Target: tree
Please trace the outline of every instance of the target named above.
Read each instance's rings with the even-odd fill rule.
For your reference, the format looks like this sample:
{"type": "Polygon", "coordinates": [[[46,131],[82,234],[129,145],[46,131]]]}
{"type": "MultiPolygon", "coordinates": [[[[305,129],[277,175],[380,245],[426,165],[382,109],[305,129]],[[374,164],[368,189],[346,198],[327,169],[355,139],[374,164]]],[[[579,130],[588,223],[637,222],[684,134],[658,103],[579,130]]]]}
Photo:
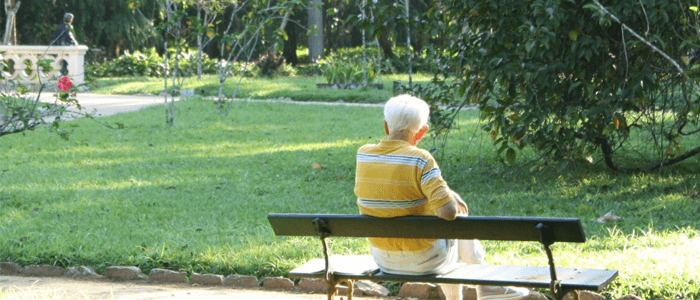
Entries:
{"type": "Polygon", "coordinates": [[[624,171],[652,170],[678,162],[700,153],[700,147],[690,144],[689,137],[699,133],[700,103],[697,83],[700,79],[699,38],[700,20],[690,1],[610,1],[602,4],[597,1],[539,0],[528,1],[506,0],[487,1],[458,0],[446,3],[441,15],[445,25],[444,32],[453,39],[438,59],[443,74],[455,75],[454,81],[440,81],[424,93],[434,104],[447,103],[452,110],[439,112],[437,120],[449,128],[455,111],[468,104],[477,105],[486,121],[483,129],[490,133],[499,151],[511,162],[515,160],[517,150],[531,145],[546,157],[568,162],[584,159],[593,162],[596,151],[611,170],[624,171]],[[455,23],[451,20],[469,20],[455,23]]]}
{"type": "MultiPolygon", "coordinates": [[[[284,35],[284,28],[294,8],[303,4],[299,2],[287,0],[283,1],[249,0],[234,4],[226,30],[221,35],[220,50],[224,58],[219,65],[219,88],[217,108],[218,113],[222,112],[224,98],[223,89],[224,83],[233,73],[234,68],[241,68],[238,73],[239,77],[239,82],[231,98],[235,98],[242,79],[245,76],[252,57],[260,43],[262,32],[267,31],[273,31],[279,40],[284,35]],[[240,25],[238,30],[233,30],[235,21],[240,25]],[[280,21],[279,27],[274,23],[275,19],[280,21]],[[276,27],[276,30],[270,30],[276,27]]],[[[229,115],[232,105],[230,101],[224,115],[229,115]]]]}
{"type": "Polygon", "coordinates": [[[287,38],[285,39],[283,49],[283,56],[285,60],[288,64],[295,65],[295,66],[299,64],[299,60],[296,53],[297,45],[297,24],[294,22],[290,22],[284,28],[285,34],[287,38]]]}
{"type": "Polygon", "coordinates": [[[441,1],[429,2],[421,0],[402,0],[393,2],[377,1],[370,1],[362,5],[363,9],[371,12],[371,18],[358,18],[352,15],[347,18],[346,22],[357,26],[366,32],[369,39],[374,39],[382,51],[383,55],[409,74],[409,86],[411,85],[413,68],[413,58],[423,58],[423,42],[425,38],[434,36],[434,28],[426,26],[435,22],[431,18],[441,16],[428,16],[429,12],[442,7],[441,1]],[[405,61],[394,53],[394,45],[405,45],[406,53],[405,61]]]}
{"type": "Polygon", "coordinates": [[[201,81],[202,67],[202,55],[203,49],[207,44],[213,40],[216,35],[214,23],[218,15],[223,13],[226,6],[231,4],[224,0],[196,0],[197,19],[196,20],[198,25],[196,37],[197,45],[197,79],[201,81]]]}
{"type": "Polygon", "coordinates": [[[408,66],[409,84],[409,88],[412,87],[412,62],[411,39],[411,26],[410,9],[409,11],[410,4],[410,0],[402,0],[405,8],[404,24],[406,29],[406,39],[407,37],[406,48],[407,48],[406,52],[408,60],[408,66]]]}
{"type": "Polygon", "coordinates": [[[5,10],[7,18],[6,20],[5,31],[2,44],[5,45],[17,45],[16,24],[16,15],[21,3],[20,1],[12,0],[5,0],[5,10]]]}
{"type": "Polygon", "coordinates": [[[323,41],[324,37],[323,28],[323,14],[322,10],[323,2],[320,0],[310,0],[308,7],[308,26],[310,31],[308,40],[309,56],[310,60],[315,63],[322,57],[324,48],[323,41]]]}
{"type": "Polygon", "coordinates": [[[166,0],[160,0],[161,8],[165,16],[164,22],[157,27],[163,32],[164,47],[165,51],[164,60],[165,69],[164,76],[164,97],[166,124],[172,126],[175,118],[174,114],[175,96],[179,92],[181,84],[178,84],[179,74],[180,70],[179,66],[179,62],[182,46],[185,39],[185,35],[183,23],[185,16],[186,1],[166,0]],[[170,69],[169,58],[170,57],[169,44],[170,39],[174,42],[175,46],[174,59],[174,67],[170,69]],[[172,86],[168,87],[169,75],[172,79],[172,86]],[[171,98],[168,104],[168,98],[169,94],[171,98]]]}

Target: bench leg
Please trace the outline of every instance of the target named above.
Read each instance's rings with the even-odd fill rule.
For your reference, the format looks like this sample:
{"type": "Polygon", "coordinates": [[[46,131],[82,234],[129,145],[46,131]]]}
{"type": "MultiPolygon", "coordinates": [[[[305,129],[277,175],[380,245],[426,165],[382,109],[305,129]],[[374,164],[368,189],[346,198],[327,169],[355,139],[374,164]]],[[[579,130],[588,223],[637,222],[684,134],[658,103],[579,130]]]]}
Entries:
{"type": "MultiPolygon", "coordinates": [[[[354,280],[347,280],[345,281],[348,285],[348,294],[347,298],[348,300],[352,300],[353,295],[354,291],[354,280]]],[[[577,298],[576,300],[578,300],[577,298]]]]}
{"type": "Polygon", "coordinates": [[[327,296],[327,300],[333,300],[336,293],[336,288],[334,287],[329,286],[329,290],[327,296]]]}
{"type": "Polygon", "coordinates": [[[346,280],[341,280],[330,283],[328,292],[327,297],[328,300],[333,300],[335,295],[337,294],[337,290],[336,286],[341,282],[345,282],[348,286],[348,293],[347,298],[348,300],[352,300],[353,295],[354,291],[354,280],[348,279],[344,279],[346,280]]]}
{"type": "Polygon", "coordinates": [[[329,287],[327,300],[333,300],[335,295],[337,292],[337,287],[336,289],[337,282],[333,281],[334,282],[329,282],[329,287]]]}

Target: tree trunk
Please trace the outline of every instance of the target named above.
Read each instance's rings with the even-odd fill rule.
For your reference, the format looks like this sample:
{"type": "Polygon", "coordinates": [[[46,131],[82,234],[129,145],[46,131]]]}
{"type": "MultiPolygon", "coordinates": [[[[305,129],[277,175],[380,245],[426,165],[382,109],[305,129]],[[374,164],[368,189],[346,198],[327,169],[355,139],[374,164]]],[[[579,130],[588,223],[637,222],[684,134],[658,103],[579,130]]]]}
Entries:
{"type": "MultiPolygon", "coordinates": [[[[408,66],[409,86],[408,84],[409,89],[412,89],[412,58],[411,43],[411,39],[410,22],[407,22],[408,25],[406,26],[407,36],[407,46],[406,44],[407,49],[406,53],[408,57],[408,66]]],[[[410,20],[409,1],[410,0],[404,0],[406,17],[406,20],[410,20]]]]}
{"type": "Polygon", "coordinates": [[[385,26],[384,25],[380,33],[378,41],[380,47],[385,57],[391,60],[395,58],[396,56],[393,52],[392,48],[394,44],[390,41],[388,37],[390,33],[387,27],[385,26]]]}
{"type": "MultiPolygon", "coordinates": [[[[179,70],[179,59],[181,51],[181,43],[180,39],[182,35],[182,31],[180,27],[179,18],[176,25],[175,34],[176,49],[174,66],[173,70],[172,79],[172,90],[171,99],[169,107],[169,117],[166,121],[166,124],[172,126],[174,125],[174,116],[175,94],[177,85],[177,81],[179,70]]],[[[182,89],[179,86],[177,90],[182,89]]]]}
{"type": "MultiPolygon", "coordinates": [[[[164,38],[164,49],[166,49],[164,56],[165,71],[164,74],[164,82],[166,125],[174,126],[174,101],[176,89],[176,80],[178,76],[179,62],[179,54],[181,50],[181,42],[180,40],[182,36],[181,17],[174,20],[175,25],[170,25],[165,29],[164,38]],[[169,67],[168,40],[168,36],[172,36],[176,44],[175,63],[172,72],[172,85],[169,91],[168,88],[168,75],[169,67]],[[168,104],[168,93],[171,97],[171,101],[168,104]]],[[[165,0],[162,7],[166,14],[167,20],[172,21],[178,10],[177,3],[169,0],[165,0]]]]}
{"type": "MultiPolygon", "coordinates": [[[[368,83],[367,80],[367,67],[366,46],[366,33],[364,29],[362,29],[362,44],[363,66],[363,87],[366,87],[368,83]]],[[[362,15],[363,21],[366,17],[365,12],[365,6],[366,4],[365,0],[363,0],[361,5],[362,15]]]]}
{"type": "Polygon", "coordinates": [[[5,31],[2,44],[5,45],[17,45],[16,26],[16,14],[20,6],[21,1],[9,0],[5,0],[5,9],[7,18],[6,22],[5,31]]]}
{"type": "Polygon", "coordinates": [[[164,56],[164,93],[163,91],[164,97],[165,115],[166,121],[166,125],[169,117],[168,104],[168,75],[170,70],[169,69],[169,52],[167,51],[168,47],[167,35],[166,33],[166,37],[164,40],[164,49],[166,49],[164,56]]]}
{"type": "MultiPolygon", "coordinates": [[[[277,51],[279,43],[275,41],[275,43],[272,48],[273,49],[269,49],[269,58],[273,59],[274,60],[276,65],[278,66],[282,63],[281,62],[277,55],[277,51]]],[[[291,14],[290,10],[286,11],[280,26],[280,31],[285,31],[286,33],[285,27],[286,29],[291,14]]]]}
{"type": "MultiPolygon", "coordinates": [[[[202,54],[203,48],[202,37],[202,33],[198,33],[197,36],[197,80],[201,80],[202,68],[202,54]]],[[[201,7],[198,7],[198,20],[201,20],[201,7]]]]}
{"type": "Polygon", "coordinates": [[[308,11],[308,28],[312,31],[308,38],[309,50],[309,58],[312,63],[316,63],[321,58],[324,49],[323,40],[324,35],[323,30],[322,0],[310,0],[308,11]]]}
{"type": "Polygon", "coordinates": [[[296,27],[294,23],[290,26],[286,26],[284,29],[288,37],[288,38],[285,42],[283,49],[283,56],[286,62],[295,66],[299,64],[298,55],[297,57],[296,50],[297,46],[296,27]]]}
{"type": "Polygon", "coordinates": [[[417,35],[411,38],[411,41],[413,49],[413,56],[417,58],[421,58],[422,56],[422,52],[424,43],[423,42],[423,37],[418,32],[417,35]]]}

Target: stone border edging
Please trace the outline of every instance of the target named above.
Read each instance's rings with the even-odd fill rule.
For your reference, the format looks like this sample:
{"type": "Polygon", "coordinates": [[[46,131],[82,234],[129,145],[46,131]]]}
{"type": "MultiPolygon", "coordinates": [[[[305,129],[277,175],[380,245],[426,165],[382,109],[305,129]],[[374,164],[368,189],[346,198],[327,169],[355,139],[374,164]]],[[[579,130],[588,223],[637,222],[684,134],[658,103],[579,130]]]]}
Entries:
{"type": "MultiPolygon", "coordinates": [[[[297,284],[288,278],[282,277],[266,277],[259,281],[256,277],[234,274],[226,276],[215,274],[205,274],[191,273],[188,279],[188,272],[163,269],[157,268],[151,269],[148,275],[142,273],[140,268],[133,266],[112,266],[105,268],[104,275],[99,275],[91,267],[83,266],[66,268],[50,265],[29,265],[24,267],[12,262],[0,262],[0,275],[7,276],[62,277],[77,279],[99,279],[104,278],[115,281],[138,281],[146,283],[166,284],[189,284],[193,286],[216,286],[250,288],[262,288],[272,290],[292,291],[325,294],[328,290],[328,284],[323,279],[301,279],[297,284]]],[[[389,291],[386,287],[370,281],[357,281],[353,295],[358,297],[365,296],[401,299],[405,298],[418,299],[444,299],[444,295],[436,284],[405,282],[395,297],[388,296],[389,291]]],[[[596,293],[585,291],[579,291],[579,300],[605,300],[604,296],[596,293]]],[[[476,293],[474,288],[464,285],[464,300],[476,300],[476,293]]],[[[533,292],[524,300],[549,300],[546,296],[537,292],[533,292]]],[[[644,300],[634,295],[626,295],[615,300],[644,300]]],[[[338,286],[339,295],[347,295],[349,289],[345,286],[338,286]]],[[[573,296],[569,293],[563,300],[574,300],[573,296]]]]}

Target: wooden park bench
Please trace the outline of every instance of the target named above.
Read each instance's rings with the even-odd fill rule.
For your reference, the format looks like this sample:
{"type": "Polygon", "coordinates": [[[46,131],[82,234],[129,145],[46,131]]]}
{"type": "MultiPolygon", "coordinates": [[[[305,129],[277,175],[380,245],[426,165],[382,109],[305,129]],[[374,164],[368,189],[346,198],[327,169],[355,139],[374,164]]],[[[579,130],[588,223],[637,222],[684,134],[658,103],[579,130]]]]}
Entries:
{"type": "Polygon", "coordinates": [[[619,273],[615,270],[586,269],[572,268],[556,268],[550,246],[555,242],[567,242],[584,243],[585,237],[579,219],[569,218],[509,217],[460,217],[452,221],[426,216],[415,216],[395,218],[380,218],[358,215],[308,214],[269,214],[268,219],[276,235],[281,236],[319,236],[322,242],[325,257],[312,260],[288,273],[290,278],[323,278],[329,283],[328,300],[333,298],[338,283],[343,282],[348,283],[348,299],[352,299],[354,280],[406,282],[451,283],[474,285],[510,286],[550,289],[553,297],[560,300],[568,293],[573,291],[575,299],[579,299],[577,290],[600,291],[614,280],[619,273]],[[488,265],[465,265],[446,275],[400,275],[381,272],[371,256],[329,256],[326,237],[375,237],[409,238],[466,239],[516,241],[534,241],[542,244],[548,259],[549,267],[488,265]]]}

